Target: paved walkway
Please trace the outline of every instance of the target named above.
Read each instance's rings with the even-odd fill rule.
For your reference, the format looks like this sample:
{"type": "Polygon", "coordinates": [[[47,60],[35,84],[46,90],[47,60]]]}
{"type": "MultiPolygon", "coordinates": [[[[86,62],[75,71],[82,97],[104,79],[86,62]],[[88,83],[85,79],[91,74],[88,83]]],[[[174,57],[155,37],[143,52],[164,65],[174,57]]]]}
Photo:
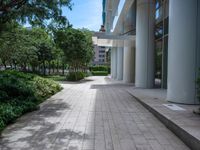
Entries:
{"type": "Polygon", "coordinates": [[[70,83],[63,83],[64,90],[51,98],[42,105],[40,110],[28,114],[22,117],[14,124],[8,127],[3,133],[0,142],[0,149],[3,150],[66,150],[190,150],[182,142],[159,121],[130,95],[128,94],[127,89],[133,87],[130,85],[114,84],[108,79],[104,79],[104,77],[93,77],[88,80],[78,84],[70,83]]]}

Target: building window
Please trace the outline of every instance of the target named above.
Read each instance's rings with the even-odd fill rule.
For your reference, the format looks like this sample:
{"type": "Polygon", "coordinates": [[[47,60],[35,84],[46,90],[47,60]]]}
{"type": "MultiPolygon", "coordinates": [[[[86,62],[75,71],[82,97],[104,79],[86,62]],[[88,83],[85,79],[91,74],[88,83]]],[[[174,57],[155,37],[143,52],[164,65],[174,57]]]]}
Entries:
{"type": "Polygon", "coordinates": [[[105,55],[99,55],[100,59],[101,58],[105,57],[105,55]]]}
{"type": "Polygon", "coordinates": [[[105,53],[105,50],[99,50],[99,53],[105,53]]]}

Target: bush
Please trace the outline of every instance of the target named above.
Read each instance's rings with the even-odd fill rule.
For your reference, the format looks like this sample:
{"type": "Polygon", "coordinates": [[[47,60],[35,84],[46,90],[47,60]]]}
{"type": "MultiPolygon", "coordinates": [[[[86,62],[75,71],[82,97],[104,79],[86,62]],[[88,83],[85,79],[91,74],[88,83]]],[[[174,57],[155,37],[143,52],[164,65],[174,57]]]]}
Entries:
{"type": "Polygon", "coordinates": [[[79,81],[83,79],[84,79],[85,75],[83,72],[69,72],[67,76],[67,80],[70,81],[79,81]]]}
{"type": "Polygon", "coordinates": [[[97,76],[107,76],[108,75],[108,71],[92,71],[92,75],[97,76]]]}
{"type": "Polygon", "coordinates": [[[93,66],[88,68],[90,69],[88,70],[93,71],[109,71],[109,67],[107,66],[93,66]]]}
{"type": "Polygon", "coordinates": [[[47,76],[42,76],[45,78],[50,79],[56,81],[65,81],[66,80],[66,76],[62,75],[49,75],[47,76]]]}
{"type": "Polygon", "coordinates": [[[1,130],[8,124],[14,122],[16,118],[20,117],[24,113],[32,111],[38,108],[38,104],[42,102],[46,99],[62,89],[60,85],[57,83],[51,80],[42,78],[42,77],[32,74],[19,72],[17,71],[1,71],[0,74],[0,126],[0,130],[1,130]]]}
{"type": "Polygon", "coordinates": [[[59,91],[61,90],[61,89],[60,85],[52,80],[42,78],[38,76],[34,78],[33,83],[32,83],[35,89],[35,96],[42,100],[48,98],[52,95],[53,95],[59,91]]]}
{"type": "Polygon", "coordinates": [[[109,66],[108,68],[108,74],[112,73],[111,72],[111,68],[109,66]]]}
{"type": "Polygon", "coordinates": [[[92,75],[97,76],[107,76],[110,72],[110,67],[106,66],[92,66],[94,67],[90,67],[89,69],[92,73],[92,75]]]}

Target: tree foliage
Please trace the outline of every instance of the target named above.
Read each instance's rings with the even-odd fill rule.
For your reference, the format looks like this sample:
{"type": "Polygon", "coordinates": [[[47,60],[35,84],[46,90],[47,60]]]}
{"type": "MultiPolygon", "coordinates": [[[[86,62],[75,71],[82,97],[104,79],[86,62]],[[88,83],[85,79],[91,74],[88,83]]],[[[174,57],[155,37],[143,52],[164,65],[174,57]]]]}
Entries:
{"type": "Polygon", "coordinates": [[[55,41],[58,46],[63,50],[65,57],[66,61],[69,65],[71,70],[69,71],[73,71],[77,72],[78,71],[88,64],[91,60],[93,56],[93,50],[91,34],[90,35],[89,31],[83,31],[71,28],[64,28],[66,29],[59,30],[56,32],[55,37],[55,41]]]}
{"type": "Polygon", "coordinates": [[[0,37],[0,58],[5,67],[6,67],[7,64],[12,65],[10,66],[14,65],[16,69],[17,64],[21,69],[26,70],[27,66],[31,66],[34,72],[37,67],[42,65],[43,71],[44,75],[45,74],[46,66],[47,62],[50,66],[50,64],[53,59],[57,59],[57,56],[53,54],[56,48],[54,43],[52,39],[44,29],[38,28],[28,29],[20,26],[10,31],[2,32],[1,36],[0,37]]]}
{"type": "Polygon", "coordinates": [[[89,30],[85,29],[80,30],[74,29],[70,27],[60,28],[55,28],[51,32],[46,28],[37,27],[27,28],[24,27],[13,20],[13,21],[5,23],[5,27],[0,33],[0,63],[4,65],[4,69],[8,67],[14,69],[26,71],[30,71],[46,74],[48,70],[48,74],[55,73],[55,72],[59,73],[62,68],[62,74],[64,74],[64,71],[68,66],[70,71],[76,71],[74,72],[82,71],[86,70],[93,57],[93,49],[92,34],[89,30]]]}
{"type": "Polygon", "coordinates": [[[86,44],[87,50],[86,56],[87,54],[86,58],[86,62],[88,65],[91,61],[94,55],[94,48],[92,39],[92,35],[93,35],[91,31],[85,28],[81,29],[81,31],[85,34],[87,42],[86,44]]]}
{"type": "Polygon", "coordinates": [[[66,17],[62,15],[62,8],[65,7],[71,9],[72,5],[70,0],[0,0],[0,23],[3,23],[8,22],[11,20],[17,20],[23,23],[27,22],[27,21],[32,25],[37,25],[44,26],[48,24],[49,20],[54,21],[58,23],[65,24],[67,23],[67,19],[66,17]]]}

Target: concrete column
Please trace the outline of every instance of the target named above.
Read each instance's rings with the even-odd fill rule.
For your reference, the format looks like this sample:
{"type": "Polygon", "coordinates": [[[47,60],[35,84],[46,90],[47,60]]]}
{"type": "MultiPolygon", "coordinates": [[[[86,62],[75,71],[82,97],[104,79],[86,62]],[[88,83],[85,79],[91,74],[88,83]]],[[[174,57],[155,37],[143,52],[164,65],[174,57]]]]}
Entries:
{"type": "MultiPolygon", "coordinates": [[[[134,83],[135,79],[135,41],[133,40],[126,40],[124,41],[123,60],[123,82],[128,83],[134,83]]],[[[136,7],[135,3],[133,3],[129,10],[128,10],[126,14],[124,14],[123,19],[123,28],[122,33],[128,33],[125,35],[131,34],[133,33],[129,32],[135,29],[136,7]]]]}
{"type": "Polygon", "coordinates": [[[126,83],[134,83],[135,75],[135,55],[134,42],[132,41],[124,41],[124,53],[123,57],[124,55],[123,62],[123,81],[126,83]]]}
{"type": "Polygon", "coordinates": [[[117,48],[114,48],[114,79],[117,79],[117,61],[118,63],[117,56],[117,48]]]}
{"type": "Polygon", "coordinates": [[[123,80],[123,47],[118,47],[117,50],[117,80],[123,80]]]}
{"type": "Polygon", "coordinates": [[[114,64],[113,61],[114,63],[113,58],[114,60],[113,56],[114,58],[113,47],[111,50],[111,59],[110,57],[111,63],[111,78],[113,78],[114,70],[114,66],[113,68],[114,64]]]}
{"type": "Polygon", "coordinates": [[[199,61],[200,57],[199,52],[199,45],[200,41],[199,34],[199,27],[200,13],[198,12],[200,8],[200,0],[171,0],[169,3],[169,38],[168,61],[168,83],[167,100],[178,103],[193,104],[199,103],[196,96],[196,83],[195,83],[197,75],[197,70],[199,67],[199,61]]]}
{"type": "Polygon", "coordinates": [[[111,51],[111,77],[114,79],[118,78],[117,77],[117,52],[116,48],[112,48],[111,51]]]}
{"type": "Polygon", "coordinates": [[[147,88],[152,88],[154,85],[154,65],[155,67],[154,60],[154,34],[155,14],[155,5],[154,0],[137,0],[137,7],[136,26],[136,76],[135,83],[136,87],[147,88]]]}

